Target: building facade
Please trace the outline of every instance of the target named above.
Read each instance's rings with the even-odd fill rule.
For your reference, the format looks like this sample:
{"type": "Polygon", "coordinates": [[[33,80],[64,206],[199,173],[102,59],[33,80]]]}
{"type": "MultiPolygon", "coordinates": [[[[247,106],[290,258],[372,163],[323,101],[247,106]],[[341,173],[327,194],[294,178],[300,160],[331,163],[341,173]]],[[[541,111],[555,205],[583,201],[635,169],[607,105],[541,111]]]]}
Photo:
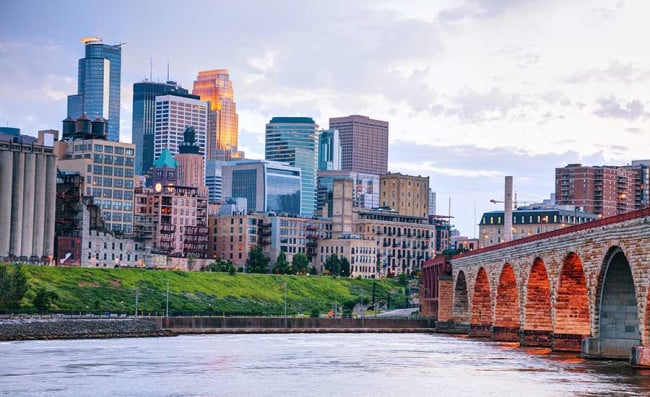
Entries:
{"type": "Polygon", "coordinates": [[[49,263],[54,256],[56,178],[57,160],[52,146],[40,142],[24,144],[11,138],[6,140],[0,139],[0,262],[15,262],[49,263]]]}
{"type": "Polygon", "coordinates": [[[285,162],[293,166],[299,167],[301,171],[301,208],[300,215],[309,217],[314,215],[316,208],[316,192],[318,157],[318,127],[312,118],[306,117],[274,117],[266,124],[265,159],[273,161],[285,162]]]}
{"type": "Polygon", "coordinates": [[[390,208],[395,210],[402,215],[425,217],[429,217],[429,177],[403,175],[399,173],[388,173],[380,176],[380,206],[390,208]]]}
{"type": "Polygon", "coordinates": [[[329,170],[325,171],[319,170],[317,182],[317,209],[316,213],[327,218],[332,216],[332,203],[333,183],[335,179],[348,178],[353,180],[353,206],[361,208],[372,208],[379,207],[379,175],[365,174],[352,171],[343,171],[329,170]]]}
{"type": "Polygon", "coordinates": [[[65,140],[57,143],[56,152],[59,159],[58,166],[61,171],[78,171],[83,179],[83,195],[94,197],[95,204],[102,208],[102,215],[108,230],[129,235],[133,230],[133,206],[135,178],[135,145],[98,138],[104,136],[101,123],[97,120],[91,123],[87,119],[81,118],[75,122],[68,119],[63,122],[63,135],[65,140]],[[92,127],[96,133],[88,133],[92,127]],[[71,132],[76,128],[75,133],[71,132]]]}
{"type": "Polygon", "coordinates": [[[353,234],[344,234],[338,238],[326,239],[321,241],[318,246],[318,255],[315,265],[319,273],[325,273],[325,264],[327,260],[331,255],[335,255],[346,258],[350,265],[350,277],[355,278],[374,278],[379,275],[377,263],[378,254],[380,250],[375,241],[370,239],[362,239],[359,235],[353,234]]]}
{"type": "Polygon", "coordinates": [[[101,39],[94,37],[88,37],[80,39],[85,46],[85,57],[78,61],[78,85],[77,94],[68,96],[67,109],[67,116],[76,118],[84,114],[93,119],[100,118],[107,120],[108,128],[108,139],[112,141],[119,141],[120,116],[121,52],[121,44],[115,45],[107,45],[102,43],[101,39]]]}
{"type": "Polygon", "coordinates": [[[151,243],[152,252],[173,257],[182,257],[205,258],[207,254],[208,244],[207,188],[203,186],[196,187],[190,186],[181,186],[177,184],[177,162],[172,157],[170,153],[166,148],[162,154],[154,163],[153,170],[153,188],[137,187],[135,193],[135,215],[134,236],[138,241],[151,243]]]}
{"type": "MultiPolygon", "coordinates": [[[[514,240],[531,236],[563,228],[567,226],[588,222],[599,219],[599,215],[583,211],[576,208],[542,208],[531,206],[526,209],[522,207],[512,212],[512,239],[514,240]]],[[[504,242],[504,211],[491,211],[483,214],[479,226],[479,239],[480,247],[483,248],[504,242]]]]}
{"type": "Polygon", "coordinates": [[[154,144],[156,113],[156,97],[168,95],[197,99],[201,99],[196,95],[189,94],[188,90],[183,88],[174,81],[169,81],[165,83],[161,83],[149,81],[138,82],[133,84],[133,107],[132,130],[132,141],[136,147],[136,165],[135,170],[138,175],[143,175],[149,171],[153,164],[154,160],[154,144]]]}
{"type": "Polygon", "coordinates": [[[647,176],[647,167],[641,165],[620,167],[616,166],[583,166],[579,164],[570,164],[562,168],[556,168],[555,187],[555,196],[557,205],[571,205],[582,208],[587,212],[591,212],[606,217],[624,213],[641,208],[645,205],[643,197],[645,192],[646,198],[648,186],[643,183],[643,172],[647,176]]]}
{"type": "Polygon", "coordinates": [[[242,160],[232,162],[222,167],[223,198],[246,198],[249,210],[259,212],[274,212],[281,214],[299,215],[301,211],[301,191],[302,181],[300,168],[275,161],[259,160],[242,160]]]}
{"type": "Polygon", "coordinates": [[[341,169],[363,173],[380,175],[388,172],[388,145],[389,123],[384,121],[371,119],[367,116],[355,115],[344,117],[330,118],[329,123],[329,128],[338,130],[341,147],[341,169]]]}
{"type": "Polygon", "coordinates": [[[203,101],[209,101],[209,126],[207,136],[207,159],[226,161],[239,158],[244,158],[244,153],[238,150],[238,116],[234,99],[234,93],[228,70],[224,69],[201,71],[194,82],[192,94],[199,95],[203,101]]]}
{"type": "Polygon", "coordinates": [[[200,154],[205,157],[206,138],[208,122],[207,117],[208,105],[206,101],[172,95],[156,96],[156,114],[154,144],[154,157],[158,159],[164,149],[168,148],[172,155],[176,155],[179,151],[180,146],[184,139],[184,132],[187,127],[193,127],[195,132],[195,140],[199,147],[200,154]]]}

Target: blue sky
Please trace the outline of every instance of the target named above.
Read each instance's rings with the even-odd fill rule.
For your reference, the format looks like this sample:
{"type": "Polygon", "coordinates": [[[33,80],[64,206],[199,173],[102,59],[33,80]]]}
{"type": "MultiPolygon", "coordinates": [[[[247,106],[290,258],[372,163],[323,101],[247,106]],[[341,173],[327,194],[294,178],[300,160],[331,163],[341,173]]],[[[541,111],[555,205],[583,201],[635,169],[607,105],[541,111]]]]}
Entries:
{"type": "Polygon", "coordinates": [[[66,115],[66,96],[76,92],[77,60],[84,55],[80,37],[96,35],[109,44],[124,43],[122,58],[122,91],[121,140],[131,141],[132,84],[149,77],[151,61],[154,80],[165,81],[169,62],[170,78],[189,89],[199,70],[229,68],[240,118],[240,145],[251,158],[263,158],[264,125],[272,116],[310,116],[325,128],[329,118],[359,113],[390,122],[389,171],[427,176],[438,195],[438,214],[448,214],[450,198],[452,221],[465,236],[474,237],[475,223],[483,212],[500,209],[488,200],[503,198],[503,176],[512,174],[520,202],[541,200],[554,191],[554,169],[570,163],[623,165],[637,159],[650,159],[650,148],[647,94],[650,90],[650,59],[643,44],[649,35],[650,3],[643,1],[535,1],[531,0],[359,1],[109,1],[65,1],[0,0],[0,124],[21,128],[23,133],[34,135],[38,129],[59,128],[66,115]]]}

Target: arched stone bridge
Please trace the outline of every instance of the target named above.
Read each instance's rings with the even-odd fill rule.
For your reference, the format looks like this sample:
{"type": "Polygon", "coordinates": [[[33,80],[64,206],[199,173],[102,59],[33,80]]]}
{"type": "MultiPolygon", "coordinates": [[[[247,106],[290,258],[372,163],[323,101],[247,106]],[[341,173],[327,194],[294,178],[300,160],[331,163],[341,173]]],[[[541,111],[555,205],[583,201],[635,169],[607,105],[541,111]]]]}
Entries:
{"type": "Polygon", "coordinates": [[[544,346],[560,351],[581,351],[585,356],[616,358],[631,357],[633,364],[645,365],[650,363],[650,265],[650,207],[638,211],[603,219],[489,247],[448,258],[436,258],[423,265],[423,313],[436,316],[440,325],[465,326],[471,336],[491,338],[498,341],[512,341],[528,346],[544,346]]]}

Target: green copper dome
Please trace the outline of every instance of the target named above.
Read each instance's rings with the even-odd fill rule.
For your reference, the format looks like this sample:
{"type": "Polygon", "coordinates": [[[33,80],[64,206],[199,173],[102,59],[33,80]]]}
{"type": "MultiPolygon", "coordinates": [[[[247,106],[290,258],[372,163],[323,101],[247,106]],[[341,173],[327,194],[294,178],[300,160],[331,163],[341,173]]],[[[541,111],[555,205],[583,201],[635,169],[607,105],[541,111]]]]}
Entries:
{"type": "Polygon", "coordinates": [[[154,168],[162,168],[166,166],[168,168],[177,168],[177,162],[172,155],[168,149],[169,148],[164,148],[159,158],[155,160],[154,165],[153,163],[154,168]]]}

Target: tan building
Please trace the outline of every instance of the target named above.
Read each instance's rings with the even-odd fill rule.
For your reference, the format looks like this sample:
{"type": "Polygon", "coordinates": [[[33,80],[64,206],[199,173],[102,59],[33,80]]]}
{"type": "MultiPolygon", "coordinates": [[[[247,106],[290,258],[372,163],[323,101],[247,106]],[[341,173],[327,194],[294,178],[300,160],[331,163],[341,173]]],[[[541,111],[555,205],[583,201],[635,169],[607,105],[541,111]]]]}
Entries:
{"type": "MultiPolygon", "coordinates": [[[[563,228],[571,225],[584,223],[599,219],[598,215],[574,209],[548,209],[531,207],[530,209],[525,209],[521,208],[512,212],[512,240],[519,239],[563,228]]],[[[479,242],[480,248],[483,248],[504,242],[504,211],[491,211],[483,214],[479,226],[479,242]]]]}
{"type": "Polygon", "coordinates": [[[377,277],[378,273],[377,268],[377,256],[379,249],[374,240],[366,239],[362,239],[359,235],[351,234],[345,234],[337,238],[322,240],[318,246],[318,254],[316,260],[316,268],[320,274],[325,273],[325,265],[327,258],[333,255],[346,258],[350,264],[350,277],[373,278],[377,277]]]}
{"type": "Polygon", "coordinates": [[[434,257],[435,250],[435,225],[430,225],[426,218],[421,217],[405,216],[389,210],[359,210],[355,215],[355,233],[360,235],[364,239],[374,240],[375,244],[378,249],[378,276],[398,275],[402,273],[409,273],[422,268],[422,262],[434,257]]]}
{"type": "Polygon", "coordinates": [[[390,208],[395,210],[402,215],[422,217],[427,217],[429,213],[428,207],[429,203],[429,177],[403,175],[399,173],[387,173],[380,176],[380,206],[390,208]]]}

